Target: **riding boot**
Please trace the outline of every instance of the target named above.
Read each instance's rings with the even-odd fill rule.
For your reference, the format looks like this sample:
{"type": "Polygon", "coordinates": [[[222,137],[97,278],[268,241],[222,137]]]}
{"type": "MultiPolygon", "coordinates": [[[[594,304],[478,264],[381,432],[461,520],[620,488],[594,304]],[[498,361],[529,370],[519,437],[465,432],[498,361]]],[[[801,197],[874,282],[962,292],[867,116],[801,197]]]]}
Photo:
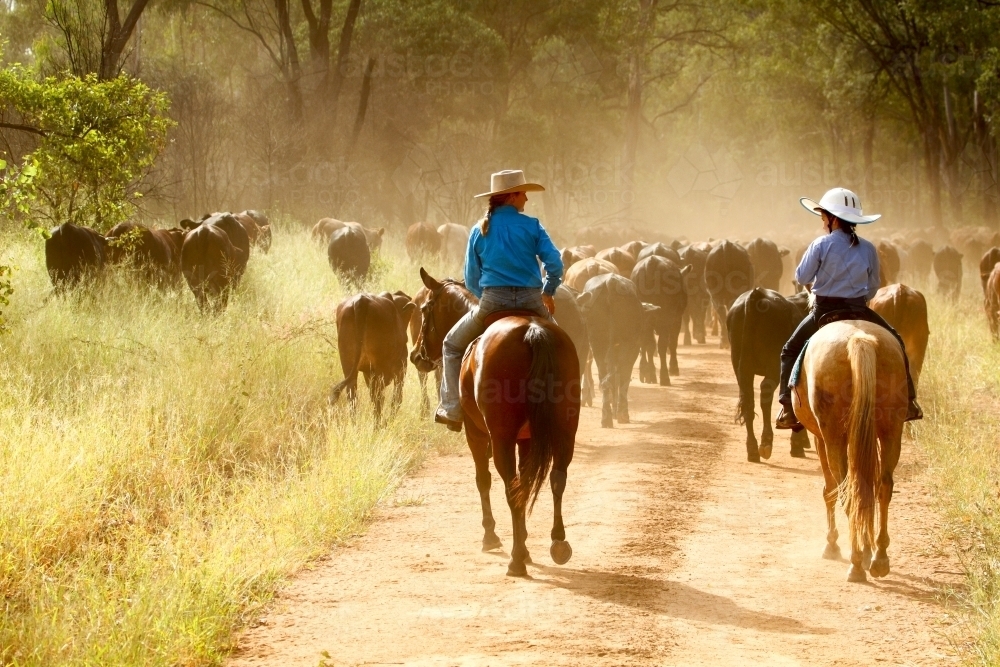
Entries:
{"type": "Polygon", "coordinates": [[[904,365],[907,377],[908,403],[906,417],[904,421],[913,421],[923,419],[923,412],[916,400],[916,393],[913,381],[910,374],[909,361],[904,349],[904,365]]]}
{"type": "Polygon", "coordinates": [[[781,403],[781,409],[775,423],[775,428],[780,429],[790,429],[794,432],[800,432],[804,427],[798,420],[790,401],[786,403],[781,403]]]}

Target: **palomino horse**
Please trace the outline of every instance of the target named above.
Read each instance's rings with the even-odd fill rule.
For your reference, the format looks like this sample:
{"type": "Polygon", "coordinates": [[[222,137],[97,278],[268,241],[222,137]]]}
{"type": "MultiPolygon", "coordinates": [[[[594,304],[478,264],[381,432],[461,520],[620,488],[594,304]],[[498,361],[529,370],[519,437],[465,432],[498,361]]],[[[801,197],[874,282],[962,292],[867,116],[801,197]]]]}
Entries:
{"type": "Polygon", "coordinates": [[[907,411],[907,385],[902,350],[890,332],[877,324],[858,320],[844,320],[825,325],[811,338],[803,358],[801,373],[793,392],[793,405],[800,422],[814,435],[825,480],[824,493],[827,508],[828,534],[824,558],[840,558],[835,521],[835,508],[839,493],[843,497],[850,530],[851,560],[848,582],[865,582],[865,568],[875,577],[883,577],[891,571],[888,556],[888,513],[893,487],[893,472],[899,458],[903,425],[907,411]],[[879,531],[876,539],[874,525],[876,501],[879,508],[879,531]],[[873,546],[878,548],[874,560],[868,563],[873,546]]]}
{"type": "MultiPolygon", "coordinates": [[[[554,519],[550,555],[557,564],[566,564],[573,552],[565,537],[561,508],[568,470],[573,455],[580,408],[580,369],[575,347],[568,335],[551,321],[520,311],[502,311],[487,318],[487,331],[471,344],[464,358],[460,379],[460,392],[467,441],[475,463],[477,487],[481,498],[484,534],[483,551],[501,548],[490,500],[491,476],[488,463],[491,456],[504,483],[507,501],[511,512],[514,540],[507,575],[525,577],[530,556],[526,548],[526,517],[549,473],[554,504],[554,519]]],[[[469,311],[473,304],[466,289],[454,280],[436,281],[421,268],[421,278],[431,294],[422,307],[424,324],[418,349],[420,360],[440,358],[441,343],[452,313],[469,311]]]]}

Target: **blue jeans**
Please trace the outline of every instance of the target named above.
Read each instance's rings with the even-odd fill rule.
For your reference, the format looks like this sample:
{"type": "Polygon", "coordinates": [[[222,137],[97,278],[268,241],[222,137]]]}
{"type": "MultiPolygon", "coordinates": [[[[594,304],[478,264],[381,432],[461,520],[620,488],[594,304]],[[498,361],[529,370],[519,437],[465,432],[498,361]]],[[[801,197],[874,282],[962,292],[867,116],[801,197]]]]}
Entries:
{"type": "Polygon", "coordinates": [[[453,421],[462,421],[463,415],[460,403],[459,382],[462,361],[467,348],[473,341],[484,333],[486,316],[495,311],[517,309],[534,311],[541,317],[552,318],[542,301],[540,288],[506,287],[484,288],[479,305],[460,319],[443,339],[443,371],[440,392],[440,404],[436,412],[453,421]]]}

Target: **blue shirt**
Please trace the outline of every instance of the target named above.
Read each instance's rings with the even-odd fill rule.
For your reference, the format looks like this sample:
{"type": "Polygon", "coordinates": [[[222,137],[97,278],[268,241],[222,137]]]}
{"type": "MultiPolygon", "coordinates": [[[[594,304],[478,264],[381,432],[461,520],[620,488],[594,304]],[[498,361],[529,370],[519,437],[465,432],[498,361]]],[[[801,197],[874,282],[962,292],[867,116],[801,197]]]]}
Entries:
{"type": "Polygon", "coordinates": [[[510,204],[497,208],[492,214],[487,235],[483,236],[479,224],[473,228],[468,243],[465,266],[466,287],[481,299],[483,287],[540,287],[545,294],[553,295],[562,279],[563,267],[560,253],[537,218],[526,216],[510,204]],[[537,258],[541,259],[546,273],[544,288],[537,258]]]}
{"type": "Polygon", "coordinates": [[[873,298],[880,286],[880,272],[878,255],[875,246],[869,241],[859,237],[859,244],[851,248],[849,235],[838,229],[814,240],[807,249],[795,273],[795,280],[802,285],[813,283],[812,291],[818,296],[846,298],[864,297],[867,301],[873,298]]]}

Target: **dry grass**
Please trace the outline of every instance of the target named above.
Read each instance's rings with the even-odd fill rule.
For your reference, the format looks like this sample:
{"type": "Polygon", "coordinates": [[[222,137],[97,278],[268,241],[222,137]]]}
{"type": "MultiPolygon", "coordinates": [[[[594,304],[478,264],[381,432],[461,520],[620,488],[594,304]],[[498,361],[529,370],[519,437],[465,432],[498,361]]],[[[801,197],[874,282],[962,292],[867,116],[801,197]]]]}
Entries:
{"type": "Polygon", "coordinates": [[[915,439],[929,467],[945,517],[949,537],[957,547],[966,573],[966,586],[955,592],[955,599],[966,612],[967,625],[955,636],[973,640],[958,647],[968,663],[987,666],[1000,665],[1000,448],[1000,346],[991,340],[982,305],[982,293],[977,277],[967,276],[963,298],[956,304],[946,302],[927,290],[931,333],[927,358],[919,392],[926,419],[914,429],[915,439]]]}
{"type": "MultiPolygon", "coordinates": [[[[326,405],[329,389],[342,375],[336,355],[333,307],[346,294],[305,232],[278,230],[271,255],[254,255],[243,283],[222,316],[200,315],[186,286],[164,292],[142,287],[119,272],[84,293],[54,298],[45,272],[41,240],[25,232],[0,236],[0,262],[14,265],[15,294],[7,314],[11,329],[0,341],[0,663],[20,665],[196,665],[220,663],[234,634],[289,573],[339,540],[362,530],[373,506],[431,449],[459,447],[462,441],[421,416],[414,372],[409,373],[403,408],[383,429],[373,428],[365,390],[359,415],[326,405]]],[[[403,289],[412,294],[419,285],[415,266],[388,247],[370,289],[403,289]]]]}

